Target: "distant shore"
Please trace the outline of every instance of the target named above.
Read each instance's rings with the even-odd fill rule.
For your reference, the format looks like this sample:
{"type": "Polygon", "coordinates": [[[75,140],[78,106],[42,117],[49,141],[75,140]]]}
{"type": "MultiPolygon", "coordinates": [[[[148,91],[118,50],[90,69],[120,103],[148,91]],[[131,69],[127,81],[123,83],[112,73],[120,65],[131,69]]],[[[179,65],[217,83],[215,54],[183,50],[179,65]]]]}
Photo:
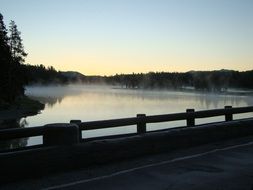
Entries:
{"type": "Polygon", "coordinates": [[[210,94],[228,95],[249,96],[253,96],[253,90],[249,89],[230,89],[222,91],[216,91],[200,90],[192,88],[180,88],[176,89],[170,88],[164,89],[166,88],[160,88],[162,89],[156,88],[151,89],[149,88],[134,88],[116,87],[112,87],[112,89],[121,90],[141,90],[160,91],[164,91],[164,92],[168,91],[185,92],[193,93],[210,94]]]}

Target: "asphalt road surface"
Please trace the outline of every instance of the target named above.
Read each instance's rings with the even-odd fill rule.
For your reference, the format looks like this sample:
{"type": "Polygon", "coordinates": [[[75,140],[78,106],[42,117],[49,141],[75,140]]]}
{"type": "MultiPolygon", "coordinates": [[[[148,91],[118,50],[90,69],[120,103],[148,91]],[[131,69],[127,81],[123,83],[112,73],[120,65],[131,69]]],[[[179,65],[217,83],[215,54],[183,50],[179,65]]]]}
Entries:
{"type": "Polygon", "coordinates": [[[241,139],[211,144],[199,147],[164,154],[147,156],[146,157],[129,160],[101,166],[95,166],[77,171],[56,174],[42,178],[36,179],[31,179],[10,184],[0,185],[0,189],[45,189],[49,190],[53,189],[74,190],[78,189],[93,190],[143,190],[183,190],[187,189],[206,190],[253,190],[253,137],[249,137],[241,139]]]}

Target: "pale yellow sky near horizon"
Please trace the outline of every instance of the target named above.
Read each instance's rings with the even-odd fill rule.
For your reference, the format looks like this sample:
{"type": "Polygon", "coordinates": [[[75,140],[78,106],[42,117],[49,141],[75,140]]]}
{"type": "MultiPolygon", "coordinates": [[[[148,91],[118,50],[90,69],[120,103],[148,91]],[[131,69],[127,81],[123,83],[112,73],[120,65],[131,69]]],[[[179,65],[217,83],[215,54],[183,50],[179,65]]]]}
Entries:
{"type": "Polygon", "coordinates": [[[102,53],[94,52],[78,53],[77,51],[73,53],[61,52],[54,53],[52,50],[52,54],[48,53],[43,56],[43,54],[32,56],[28,56],[26,63],[33,63],[42,64],[46,66],[54,66],[56,70],[67,71],[77,71],[87,75],[109,75],[133,73],[161,72],[161,71],[168,72],[186,72],[192,70],[214,70],[227,69],[243,71],[253,69],[251,57],[240,57],[237,55],[231,55],[231,57],[213,56],[209,55],[209,57],[201,55],[196,55],[188,53],[188,55],[178,54],[174,53],[165,55],[143,54],[140,55],[134,54],[129,55],[121,53],[114,56],[114,51],[110,52],[100,52],[102,53]]]}
{"type": "Polygon", "coordinates": [[[22,34],[24,45],[28,55],[26,63],[36,65],[41,64],[54,67],[58,70],[67,71],[78,71],[86,75],[111,75],[125,73],[142,73],[162,71],[169,72],[184,72],[192,70],[217,70],[224,69],[244,71],[253,69],[253,0],[139,0],[129,0],[125,1],[113,0],[74,0],[70,1],[64,0],[24,0],[20,1],[12,0],[0,0],[1,7],[0,11],[3,15],[7,26],[10,20],[14,20],[22,34]]]}

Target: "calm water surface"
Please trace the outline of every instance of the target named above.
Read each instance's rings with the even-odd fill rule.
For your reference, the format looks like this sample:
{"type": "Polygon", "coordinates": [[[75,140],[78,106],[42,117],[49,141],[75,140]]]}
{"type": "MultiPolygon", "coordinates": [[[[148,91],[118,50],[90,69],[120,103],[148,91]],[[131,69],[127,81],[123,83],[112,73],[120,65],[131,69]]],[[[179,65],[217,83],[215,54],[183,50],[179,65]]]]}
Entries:
{"type": "MultiPolygon", "coordinates": [[[[26,127],[39,126],[51,123],[69,123],[70,120],[75,119],[79,119],[83,121],[88,121],[128,117],[132,117],[139,113],[144,113],[148,115],[184,112],[188,108],[193,108],[196,110],[202,110],[218,108],[222,108],[226,105],[231,105],[234,107],[249,106],[253,106],[253,97],[249,96],[229,95],[209,93],[210,94],[189,92],[171,91],[154,91],[140,90],[118,89],[106,86],[90,86],[70,85],[68,86],[26,87],[26,94],[30,97],[45,103],[45,108],[40,114],[22,119],[25,120],[26,127]]],[[[128,133],[136,132],[136,127],[130,126],[121,128],[86,131],[82,134],[83,138],[96,136],[100,136],[113,134],[128,133]]],[[[151,124],[147,125],[148,130],[154,130],[158,129],[185,125],[185,121],[179,121],[175,122],[172,122],[156,124],[151,124]]],[[[224,120],[224,117],[214,117],[216,118],[197,120],[196,123],[198,124],[207,122],[220,121],[224,120]]],[[[34,137],[27,140],[28,145],[39,143],[41,143],[41,137],[34,137]]],[[[247,114],[246,117],[252,117],[253,114],[247,114]]],[[[238,115],[233,118],[240,118],[242,115],[238,115]]]]}

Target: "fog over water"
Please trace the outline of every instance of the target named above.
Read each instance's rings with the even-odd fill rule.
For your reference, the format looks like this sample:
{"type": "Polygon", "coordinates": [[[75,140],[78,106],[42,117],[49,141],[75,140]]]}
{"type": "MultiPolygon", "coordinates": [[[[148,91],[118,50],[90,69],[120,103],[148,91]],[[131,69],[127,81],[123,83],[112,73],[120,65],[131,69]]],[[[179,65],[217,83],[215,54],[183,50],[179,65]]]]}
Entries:
{"type": "MultiPolygon", "coordinates": [[[[70,120],[75,119],[79,119],[83,121],[87,121],[132,117],[139,113],[143,113],[147,115],[165,114],[183,112],[188,108],[193,108],[196,110],[202,110],[220,108],[224,108],[225,105],[231,105],[235,107],[249,106],[253,105],[253,97],[245,95],[235,95],[193,92],[175,91],[159,91],[131,89],[122,89],[109,86],[93,86],[70,85],[66,86],[34,86],[26,88],[26,94],[31,97],[46,104],[44,111],[43,109],[40,114],[25,118],[28,124],[27,127],[44,125],[51,123],[69,123],[70,120]]],[[[102,136],[112,134],[129,133],[137,131],[135,127],[130,126],[120,128],[91,131],[87,131],[83,133],[83,137],[102,136]]],[[[147,125],[148,130],[152,130],[170,127],[186,125],[184,120],[175,122],[152,124],[147,125]]],[[[224,120],[224,117],[216,117],[214,118],[204,119],[195,121],[197,124],[201,123],[224,120]]],[[[239,115],[234,118],[240,118],[239,115]]]]}
{"type": "Polygon", "coordinates": [[[252,96],[241,95],[231,95],[208,93],[173,91],[159,91],[126,89],[114,88],[110,86],[91,86],[69,85],[67,86],[49,86],[27,87],[26,90],[27,95],[46,104],[45,111],[44,109],[40,115],[30,117],[36,119],[36,124],[40,125],[53,122],[68,122],[72,119],[80,119],[84,121],[107,119],[123,117],[130,117],[134,116],[138,113],[144,113],[148,115],[170,113],[183,112],[188,108],[194,108],[197,110],[201,110],[218,108],[222,108],[226,105],[232,105],[233,107],[248,106],[253,105],[253,100],[252,96]]]}

